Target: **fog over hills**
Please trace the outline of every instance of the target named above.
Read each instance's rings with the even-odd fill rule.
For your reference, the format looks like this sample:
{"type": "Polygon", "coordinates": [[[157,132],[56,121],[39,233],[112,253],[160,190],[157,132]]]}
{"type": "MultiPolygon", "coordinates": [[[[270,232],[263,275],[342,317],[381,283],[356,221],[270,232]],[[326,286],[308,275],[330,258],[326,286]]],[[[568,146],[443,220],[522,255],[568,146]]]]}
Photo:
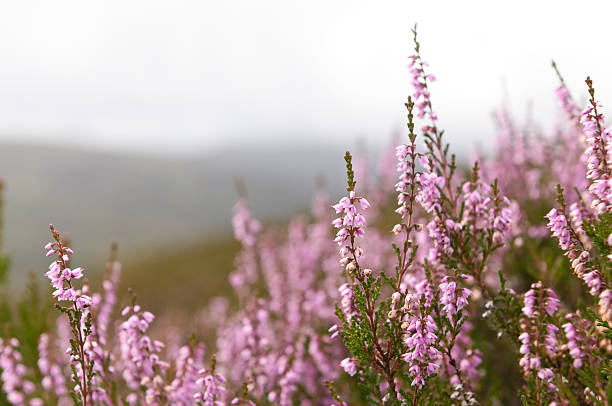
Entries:
{"type": "Polygon", "coordinates": [[[300,209],[308,207],[318,177],[324,177],[328,190],[333,194],[340,194],[344,185],[343,150],[308,147],[248,148],[219,151],[196,157],[151,157],[74,148],[30,146],[10,144],[0,146],[0,177],[5,181],[5,249],[12,257],[11,278],[19,284],[28,270],[44,271],[48,263],[41,246],[49,240],[48,224],[52,223],[69,238],[77,254],[74,263],[98,269],[104,263],[110,242],[115,241],[119,244],[121,257],[145,256],[147,252],[172,251],[184,243],[228,236],[231,232],[231,207],[237,199],[235,179],[241,178],[246,187],[251,207],[259,219],[281,219],[300,209]]]}

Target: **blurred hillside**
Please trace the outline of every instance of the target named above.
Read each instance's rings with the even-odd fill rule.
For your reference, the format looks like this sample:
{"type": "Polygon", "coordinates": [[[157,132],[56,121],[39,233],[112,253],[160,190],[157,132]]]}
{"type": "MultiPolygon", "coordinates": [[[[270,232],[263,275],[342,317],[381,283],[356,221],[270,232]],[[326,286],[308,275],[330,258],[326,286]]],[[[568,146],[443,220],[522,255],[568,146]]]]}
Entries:
{"type": "MultiPolygon", "coordinates": [[[[241,178],[246,186],[250,203],[256,216],[264,220],[284,219],[297,210],[307,208],[319,176],[326,180],[327,188],[333,193],[341,191],[344,185],[342,151],[309,147],[288,149],[250,148],[224,150],[199,156],[166,158],[95,151],[74,148],[14,145],[0,145],[0,175],[5,183],[5,249],[12,258],[11,276],[13,284],[21,284],[30,269],[42,273],[48,264],[41,246],[49,240],[48,224],[52,223],[70,238],[76,253],[73,263],[93,269],[101,269],[107,256],[110,241],[119,243],[119,256],[126,264],[126,279],[130,280],[130,263],[136,272],[145,272],[153,261],[178,278],[187,275],[183,265],[211,261],[211,252],[225,252],[231,257],[234,247],[231,241],[231,207],[237,199],[234,179],[241,178]],[[181,266],[181,255],[188,259],[181,266]]],[[[207,272],[190,269],[191,275],[204,278],[207,272]]],[[[163,278],[153,282],[165,283],[163,278]]]]}

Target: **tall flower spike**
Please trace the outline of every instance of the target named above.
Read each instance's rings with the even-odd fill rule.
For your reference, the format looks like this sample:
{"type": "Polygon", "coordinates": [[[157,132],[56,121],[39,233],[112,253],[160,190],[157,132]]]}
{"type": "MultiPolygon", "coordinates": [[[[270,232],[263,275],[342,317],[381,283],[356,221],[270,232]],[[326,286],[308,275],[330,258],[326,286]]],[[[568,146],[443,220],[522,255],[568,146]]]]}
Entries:
{"type": "Polygon", "coordinates": [[[44,247],[47,251],[46,257],[57,255],[58,259],[50,264],[49,271],[45,274],[51,282],[51,286],[56,290],[52,294],[60,302],[70,302],[68,307],[57,307],[69,316],[72,337],[70,346],[66,351],[70,356],[71,367],[73,372],[71,378],[75,384],[73,395],[82,402],[83,406],[91,405],[94,400],[92,396],[98,389],[93,387],[93,361],[90,349],[92,329],[92,315],[89,309],[93,299],[82,290],[75,287],[72,282],[83,277],[83,268],[69,268],[68,266],[73,250],[66,246],[54,226],[50,225],[53,240],[44,247]]]}
{"type": "Polygon", "coordinates": [[[531,284],[531,289],[524,296],[524,305],[522,311],[526,318],[522,319],[520,326],[522,331],[518,338],[521,344],[519,351],[522,356],[519,362],[526,376],[534,375],[547,387],[548,392],[554,392],[558,389],[553,382],[554,374],[552,370],[544,366],[544,355],[550,356],[556,352],[556,334],[558,327],[551,323],[544,324],[546,319],[551,317],[557,312],[559,305],[558,297],[552,289],[544,288],[541,282],[531,284]]]}
{"type": "Polygon", "coordinates": [[[247,201],[245,198],[241,198],[235,205],[233,209],[233,226],[235,238],[245,246],[250,247],[254,245],[256,241],[256,234],[261,230],[261,225],[257,220],[253,218],[249,209],[247,201]]]}
{"type": "Polygon", "coordinates": [[[341,246],[340,253],[341,258],[340,261],[341,265],[345,266],[348,273],[354,272],[357,268],[356,260],[364,254],[362,248],[356,245],[356,238],[365,235],[366,218],[358,211],[366,210],[370,207],[370,203],[363,197],[356,196],[355,189],[354,173],[352,167],[352,157],[347,150],[345,157],[348,181],[348,195],[340,199],[339,203],[332,206],[337,214],[341,214],[339,217],[332,221],[332,225],[340,230],[336,234],[335,242],[341,246]]]}
{"type": "MultiPolygon", "coordinates": [[[[565,204],[563,197],[563,190],[559,185],[558,190],[560,207],[552,209],[546,216],[549,220],[548,227],[554,236],[558,238],[560,248],[565,251],[564,255],[568,257],[571,266],[575,274],[584,281],[589,288],[589,293],[594,296],[600,294],[602,287],[608,286],[605,278],[601,273],[599,269],[595,268],[595,264],[591,259],[591,255],[588,250],[591,248],[590,241],[582,237],[583,231],[581,225],[579,229],[574,228],[572,222],[568,221],[565,204]]],[[[574,207],[574,217],[578,216],[574,207]]]]}
{"type": "MultiPolygon", "coordinates": [[[[403,144],[396,147],[397,171],[400,173],[398,182],[394,185],[398,193],[397,200],[398,207],[395,211],[400,215],[403,220],[409,214],[409,223],[411,223],[414,202],[417,190],[417,181],[419,174],[416,170],[416,162],[419,155],[416,151],[416,135],[414,131],[413,113],[414,103],[410,96],[405,104],[408,112],[409,145],[403,144]]],[[[394,234],[398,234],[402,229],[402,224],[397,224],[393,229],[394,234]]]]}
{"type": "Polygon", "coordinates": [[[580,113],[580,109],[577,105],[572,97],[570,92],[555,62],[556,61],[552,61],[552,66],[556,73],[559,79],[560,84],[556,90],[556,93],[559,100],[563,109],[571,120],[578,121],[580,113]]]}
{"type": "Polygon", "coordinates": [[[159,385],[169,367],[168,363],[160,359],[159,354],[165,346],[162,342],[150,338],[147,334],[149,328],[155,317],[152,313],[142,310],[139,305],[125,307],[121,316],[130,316],[120,325],[119,338],[120,353],[123,371],[122,375],[127,385],[132,391],[128,398],[128,403],[132,405],[137,404],[157,404],[159,400],[167,396],[167,387],[159,385]]]}
{"type": "Polygon", "coordinates": [[[43,247],[47,250],[46,257],[57,255],[58,259],[49,265],[49,270],[44,274],[50,281],[51,286],[56,290],[52,294],[59,301],[68,301],[73,303],[80,310],[82,310],[91,304],[91,297],[87,295],[82,294],[81,290],[74,287],[72,281],[81,279],[83,275],[83,269],[79,267],[72,269],[68,268],[68,263],[73,252],[69,247],[64,246],[57,231],[50,224],[50,227],[54,240],[43,247]]]}
{"type": "Polygon", "coordinates": [[[425,73],[425,67],[429,65],[421,59],[420,52],[420,45],[417,39],[416,25],[412,30],[414,35],[415,53],[409,59],[408,68],[412,77],[412,84],[414,89],[413,98],[417,108],[417,116],[420,118],[426,118],[430,120],[430,125],[423,128],[423,132],[436,132],[435,128],[438,117],[436,113],[432,110],[430,92],[428,86],[428,82],[432,82],[436,80],[434,75],[425,73]]]}
{"type": "Polygon", "coordinates": [[[587,148],[584,153],[587,164],[587,178],[591,183],[588,189],[591,194],[594,198],[592,204],[597,214],[608,212],[612,212],[612,163],[610,158],[612,157],[612,136],[609,128],[604,128],[604,119],[602,114],[597,110],[602,106],[594,99],[594,89],[590,76],[586,80],[590,96],[590,106],[582,112],[580,121],[583,126],[587,148]]]}

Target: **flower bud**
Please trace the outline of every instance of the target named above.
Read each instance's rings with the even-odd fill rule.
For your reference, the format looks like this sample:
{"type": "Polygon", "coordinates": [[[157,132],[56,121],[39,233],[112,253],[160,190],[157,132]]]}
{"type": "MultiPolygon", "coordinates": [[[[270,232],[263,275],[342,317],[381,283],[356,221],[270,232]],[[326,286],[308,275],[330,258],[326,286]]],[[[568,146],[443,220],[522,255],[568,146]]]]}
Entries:
{"type": "Polygon", "coordinates": [[[396,235],[400,233],[402,230],[402,226],[401,224],[397,224],[393,227],[392,232],[392,233],[396,235]]]}

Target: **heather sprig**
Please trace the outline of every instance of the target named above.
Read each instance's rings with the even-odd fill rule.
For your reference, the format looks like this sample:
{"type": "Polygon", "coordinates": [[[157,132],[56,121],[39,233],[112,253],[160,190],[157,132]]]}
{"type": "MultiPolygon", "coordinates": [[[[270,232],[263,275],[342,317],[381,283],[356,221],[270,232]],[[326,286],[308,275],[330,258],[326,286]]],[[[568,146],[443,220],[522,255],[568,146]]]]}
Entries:
{"type": "Polygon", "coordinates": [[[54,227],[50,225],[53,241],[45,246],[47,257],[57,255],[58,259],[50,264],[49,271],[45,274],[51,282],[51,286],[55,289],[53,295],[59,303],[68,302],[68,306],[56,305],[57,309],[64,313],[68,318],[72,334],[68,351],[70,356],[71,380],[75,383],[75,388],[71,393],[73,403],[85,406],[93,404],[91,397],[93,392],[92,381],[94,374],[94,362],[88,349],[88,341],[92,331],[92,316],[89,308],[92,302],[91,297],[75,286],[74,281],[83,278],[83,269],[79,267],[72,269],[67,266],[73,251],[69,247],[65,246],[59,234],[54,227]]]}

